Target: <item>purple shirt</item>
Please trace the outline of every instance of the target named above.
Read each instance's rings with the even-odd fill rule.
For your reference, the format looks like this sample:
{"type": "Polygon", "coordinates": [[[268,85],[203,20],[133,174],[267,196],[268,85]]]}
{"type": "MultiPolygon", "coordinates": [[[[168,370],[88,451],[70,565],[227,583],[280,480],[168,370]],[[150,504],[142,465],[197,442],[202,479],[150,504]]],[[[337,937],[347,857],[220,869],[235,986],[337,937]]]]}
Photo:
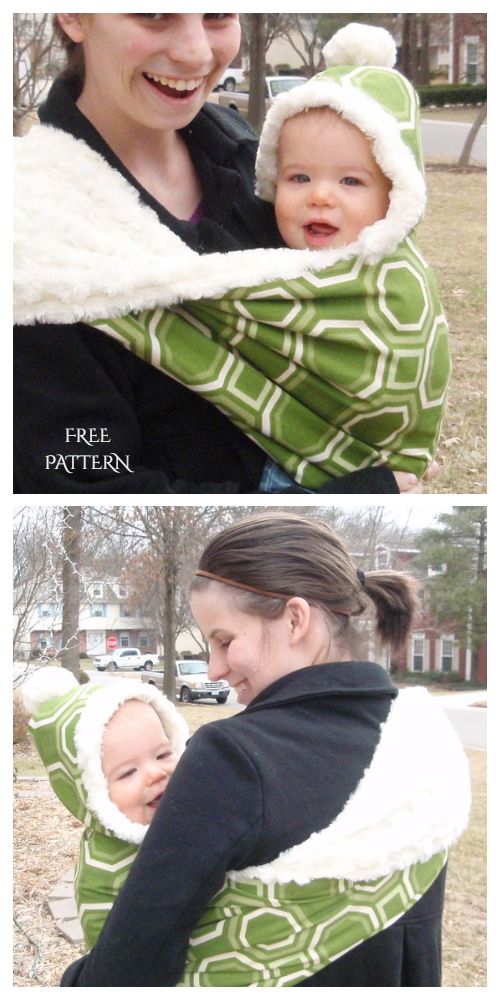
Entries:
{"type": "Polygon", "coordinates": [[[193,214],[189,219],[190,223],[197,224],[203,217],[203,205],[201,201],[193,214]]]}

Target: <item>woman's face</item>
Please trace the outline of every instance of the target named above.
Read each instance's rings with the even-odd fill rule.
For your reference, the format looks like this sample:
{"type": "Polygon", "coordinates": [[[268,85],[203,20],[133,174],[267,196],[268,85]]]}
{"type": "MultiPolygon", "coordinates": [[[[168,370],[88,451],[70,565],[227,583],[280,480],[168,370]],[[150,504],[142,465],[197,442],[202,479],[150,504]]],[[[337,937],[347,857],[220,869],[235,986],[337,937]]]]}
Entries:
{"type": "Polygon", "coordinates": [[[191,607],[193,615],[210,646],[208,673],[211,680],[226,679],[236,692],[238,703],[246,705],[274,681],[308,662],[296,662],[295,652],[290,640],[293,630],[293,620],[287,605],[279,618],[269,621],[243,612],[227,593],[227,589],[211,583],[205,590],[192,592],[191,607]]]}
{"type": "Polygon", "coordinates": [[[85,81],[78,105],[91,120],[102,122],[103,116],[113,116],[113,128],[132,123],[143,127],[155,129],[180,129],[191,121],[207,99],[223,70],[234,58],[240,46],[240,30],[238,14],[63,14],[58,16],[62,26],[71,39],[84,45],[85,81]]]}

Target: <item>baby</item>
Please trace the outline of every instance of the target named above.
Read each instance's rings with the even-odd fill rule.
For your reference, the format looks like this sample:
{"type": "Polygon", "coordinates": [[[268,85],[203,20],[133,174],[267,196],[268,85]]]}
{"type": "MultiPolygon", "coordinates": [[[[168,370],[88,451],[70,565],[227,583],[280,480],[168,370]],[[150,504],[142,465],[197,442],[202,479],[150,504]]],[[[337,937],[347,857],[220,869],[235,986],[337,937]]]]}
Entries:
{"type": "Polygon", "coordinates": [[[153,686],[127,680],[111,680],[105,683],[79,685],[71,673],[62,668],[48,667],[36,671],[22,687],[23,700],[32,717],[29,726],[54,791],[65,807],[85,825],[80,844],[79,859],[75,875],[75,896],[86,948],[90,949],[96,941],[115,898],[126,880],[129,870],[185,745],[189,728],[172,703],[153,686]]]}
{"type": "Polygon", "coordinates": [[[391,185],[374,158],[371,144],[365,134],[329,107],[322,107],[304,111],[286,120],[281,131],[278,150],[278,169],[275,200],[275,211],[278,227],[285,243],[292,249],[323,249],[346,246],[356,240],[362,229],[385,217],[389,204],[391,185]]]}
{"type": "MultiPolygon", "coordinates": [[[[316,107],[297,114],[285,121],[279,139],[275,202],[275,215],[280,234],[289,248],[319,250],[348,246],[356,240],[363,229],[384,218],[388,209],[391,183],[381,170],[373,155],[371,143],[363,132],[329,107],[316,107]]],[[[260,488],[260,492],[276,492],[294,483],[285,471],[270,459],[266,463],[260,488]]]]}

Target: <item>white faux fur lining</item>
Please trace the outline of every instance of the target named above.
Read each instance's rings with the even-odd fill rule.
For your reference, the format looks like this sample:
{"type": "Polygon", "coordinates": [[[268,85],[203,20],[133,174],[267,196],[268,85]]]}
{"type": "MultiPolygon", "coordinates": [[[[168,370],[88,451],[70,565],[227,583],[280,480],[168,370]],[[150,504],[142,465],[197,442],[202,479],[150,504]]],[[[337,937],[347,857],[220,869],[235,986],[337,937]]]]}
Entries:
{"type": "Polygon", "coordinates": [[[265,883],[293,881],[301,885],[318,878],[369,880],[389,875],[419,861],[425,861],[451,845],[466,828],[470,809],[470,785],[467,759],[459,739],[444,713],[425,689],[401,690],[393,704],[371,763],[353,794],[342,811],[329,827],[310,836],[306,841],[283,852],[271,863],[228,873],[233,879],[257,878],[265,883]]]}
{"type": "MultiPolygon", "coordinates": [[[[16,161],[14,275],[14,320],[20,324],[90,321],[204,297],[217,297],[241,284],[242,274],[247,287],[276,279],[296,278],[343,260],[359,258],[369,264],[394,251],[420,218],[425,200],[424,184],[413,176],[417,171],[408,150],[408,159],[413,162],[412,182],[404,186],[404,178],[409,176],[399,150],[392,157],[397,161],[398,183],[394,185],[386,218],[363,230],[356,242],[345,248],[321,251],[280,249],[248,250],[199,256],[163,225],[152,210],[141,203],[135,189],[97,153],[65,132],[38,125],[24,138],[15,140],[16,161]]],[[[390,156],[390,140],[383,156],[390,156]]]]}
{"type": "Polygon", "coordinates": [[[81,770],[83,784],[86,792],[88,809],[109,832],[122,840],[134,844],[141,844],[149,826],[130,821],[109,798],[108,788],[101,764],[101,752],[104,730],[111,717],[124,702],[132,699],[139,700],[151,705],[158,715],[175,753],[179,755],[183,752],[189,733],[187,724],[173,704],[152,685],[147,685],[131,680],[114,680],[105,684],[91,695],[82,711],[75,730],[75,745],[77,749],[77,763],[81,770]]]}

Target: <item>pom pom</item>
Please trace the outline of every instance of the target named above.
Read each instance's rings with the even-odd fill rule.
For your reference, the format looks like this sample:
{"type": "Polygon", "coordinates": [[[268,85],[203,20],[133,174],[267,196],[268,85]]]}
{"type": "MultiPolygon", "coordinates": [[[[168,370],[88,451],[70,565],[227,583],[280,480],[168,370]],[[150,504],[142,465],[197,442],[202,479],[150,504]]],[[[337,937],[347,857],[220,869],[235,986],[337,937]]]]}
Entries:
{"type": "Polygon", "coordinates": [[[324,47],[323,54],[327,67],[332,67],[336,65],[351,65],[358,66],[371,65],[391,68],[395,65],[397,54],[395,41],[387,30],[383,28],[353,22],[338,31],[324,47]]]}
{"type": "Polygon", "coordinates": [[[46,702],[53,698],[62,696],[79,686],[77,680],[71,672],[61,667],[42,667],[31,674],[20,690],[26,710],[32,715],[46,702]]]}

